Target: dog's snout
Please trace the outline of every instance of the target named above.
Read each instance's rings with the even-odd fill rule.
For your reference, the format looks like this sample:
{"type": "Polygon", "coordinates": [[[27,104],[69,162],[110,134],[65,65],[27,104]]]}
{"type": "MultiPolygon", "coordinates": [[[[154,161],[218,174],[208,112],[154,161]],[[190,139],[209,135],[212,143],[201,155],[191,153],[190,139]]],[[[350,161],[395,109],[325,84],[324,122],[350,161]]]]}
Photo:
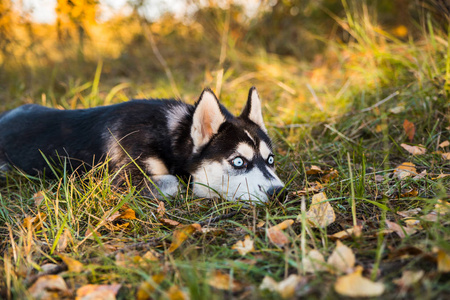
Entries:
{"type": "Polygon", "coordinates": [[[287,193],[285,187],[279,186],[275,187],[272,187],[267,190],[267,194],[271,199],[275,199],[278,198],[279,200],[283,200],[287,195],[287,193]]]}

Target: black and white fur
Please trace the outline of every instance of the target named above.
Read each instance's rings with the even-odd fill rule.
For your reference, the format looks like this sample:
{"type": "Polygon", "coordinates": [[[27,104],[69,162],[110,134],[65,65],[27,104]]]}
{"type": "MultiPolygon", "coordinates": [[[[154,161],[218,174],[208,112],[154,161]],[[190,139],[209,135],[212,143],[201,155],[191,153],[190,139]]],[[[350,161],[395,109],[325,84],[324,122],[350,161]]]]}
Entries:
{"type": "Polygon", "coordinates": [[[178,177],[185,178],[191,177],[195,194],[200,197],[209,197],[220,196],[230,200],[241,199],[267,202],[273,195],[282,191],[284,185],[275,172],[272,145],[263,121],[259,96],[255,88],[251,88],[246,105],[240,116],[235,117],[221,105],[212,91],[205,88],[195,106],[175,100],[154,99],[150,100],[133,100],[115,105],[75,110],[61,110],[35,105],[24,105],[0,115],[0,170],[6,171],[13,167],[30,174],[49,174],[48,160],[60,166],[65,162],[73,170],[85,170],[108,159],[110,170],[120,170],[122,177],[129,176],[132,183],[154,194],[156,190],[146,179],[146,174],[166,196],[175,196],[179,189],[178,177]]]}

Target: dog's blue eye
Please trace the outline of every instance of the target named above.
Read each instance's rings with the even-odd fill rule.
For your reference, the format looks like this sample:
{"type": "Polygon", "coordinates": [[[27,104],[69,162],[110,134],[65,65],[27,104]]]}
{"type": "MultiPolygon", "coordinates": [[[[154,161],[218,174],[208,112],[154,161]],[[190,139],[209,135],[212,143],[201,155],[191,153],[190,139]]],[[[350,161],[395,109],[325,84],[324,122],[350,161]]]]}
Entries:
{"type": "Polygon", "coordinates": [[[242,168],[246,166],[246,164],[245,160],[241,157],[238,157],[234,158],[231,162],[234,167],[238,168],[242,168]]]}
{"type": "Polygon", "coordinates": [[[269,165],[273,165],[274,163],[274,156],[272,155],[270,155],[267,160],[267,162],[269,165]]]}

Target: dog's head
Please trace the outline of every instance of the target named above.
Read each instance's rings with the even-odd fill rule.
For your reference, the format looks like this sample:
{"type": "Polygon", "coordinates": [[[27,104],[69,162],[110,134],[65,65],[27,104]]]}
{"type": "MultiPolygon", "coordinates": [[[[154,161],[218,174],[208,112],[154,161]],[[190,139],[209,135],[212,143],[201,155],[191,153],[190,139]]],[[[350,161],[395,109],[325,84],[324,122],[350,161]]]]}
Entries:
{"type": "Polygon", "coordinates": [[[284,185],[275,172],[275,160],[270,139],[265,128],[261,111],[261,104],[256,88],[251,88],[246,105],[239,117],[235,117],[222,107],[213,92],[208,89],[203,91],[195,107],[191,131],[191,135],[194,147],[193,164],[195,168],[191,173],[194,178],[194,192],[201,197],[221,196],[229,200],[239,199],[265,202],[283,191],[284,185]]]}

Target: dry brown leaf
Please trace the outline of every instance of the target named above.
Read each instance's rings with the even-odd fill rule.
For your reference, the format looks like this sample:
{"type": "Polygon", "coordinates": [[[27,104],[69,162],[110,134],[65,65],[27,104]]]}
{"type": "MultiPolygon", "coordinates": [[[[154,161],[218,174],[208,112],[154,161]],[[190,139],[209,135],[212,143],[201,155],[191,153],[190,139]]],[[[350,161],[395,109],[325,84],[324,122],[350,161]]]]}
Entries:
{"type": "Polygon", "coordinates": [[[423,278],[424,274],[424,270],[416,271],[407,271],[409,270],[402,272],[402,277],[397,279],[394,279],[393,282],[394,283],[404,290],[410,287],[416,283],[423,278]]]}
{"type": "Polygon", "coordinates": [[[161,254],[152,249],[151,249],[145,253],[142,257],[142,258],[147,260],[156,262],[160,260],[161,254]]]}
{"type": "Polygon", "coordinates": [[[401,198],[415,197],[419,194],[418,193],[417,189],[414,188],[401,194],[400,197],[401,198]]]}
{"type": "Polygon", "coordinates": [[[88,284],[77,289],[76,294],[76,300],[96,300],[100,299],[105,300],[115,300],[118,292],[121,287],[121,284],[104,285],[88,284]]]}
{"type": "Polygon", "coordinates": [[[449,146],[450,144],[450,142],[447,140],[439,144],[439,147],[443,148],[449,146]]]}
{"type": "Polygon", "coordinates": [[[432,178],[432,180],[444,178],[450,176],[450,174],[441,174],[443,173],[440,174],[436,177],[432,178]]]}
{"type": "Polygon", "coordinates": [[[348,273],[351,272],[355,264],[355,256],[352,250],[341,242],[340,240],[337,240],[336,247],[326,262],[332,267],[332,272],[336,270],[340,272],[348,273]]]}
{"type": "MultiPolygon", "coordinates": [[[[333,209],[327,198],[325,192],[320,193],[316,194],[312,197],[312,202],[310,207],[306,214],[306,218],[309,224],[313,227],[318,227],[323,228],[329,225],[335,221],[335,214],[333,209]]],[[[299,214],[298,218],[302,217],[299,214]]]]}
{"type": "Polygon", "coordinates": [[[336,233],[332,235],[329,235],[329,239],[330,238],[334,240],[340,240],[349,238],[352,236],[358,237],[361,236],[362,232],[362,225],[357,225],[355,226],[347,229],[336,233]]]}
{"type": "Polygon", "coordinates": [[[67,247],[69,241],[73,241],[73,239],[70,230],[67,228],[65,228],[63,233],[60,237],[57,244],[57,248],[58,252],[64,252],[67,247]]]}
{"type": "Polygon", "coordinates": [[[292,220],[286,220],[278,224],[267,229],[267,235],[270,241],[276,245],[280,246],[280,247],[285,245],[285,244],[289,243],[289,239],[285,233],[282,231],[292,225],[295,222],[292,220]]]}
{"type": "Polygon", "coordinates": [[[309,251],[304,260],[303,261],[303,270],[307,273],[314,273],[320,271],[326,270],[325,261],[324,257],[318,250],[312,249],[314,250],[309,251]]]}
{"type": "Polygon", "coordinates": [[[24,218],[23,225],[27,230],[29,229],[34,230],[38,230],[42,228],[43,223],[46,219],[46,214],[39,212],[36,216],[32,217],[28,216],[24,218]]]}
{"type": "Polygon", "coordinates": [[[441,156],[444,157],[442,158],[446,160],[450,160],[450,152],[446,152],[448,153],[442,153],[441,156]]]}
{"type": "Polygon", "coordinates": [[[155,274],[157,275],[153,275],[149,281],[145,281],[140,284],[137,290],[136,295],[136,300],[148,300],[153,299],[152,295],[156,288],[164,279],[165,278],[163,274],[155,274]]]}
{"type": "Polygon", "coordinates": [[[45,273],[56,273],[55,271],[59,269],[59,267],[57,264],[49,263],[48,263],[41,266],[40,265],[41,271],[37,274],[40,275],[41,275],[45,273]]]}
{"type": "Polygon", "coordinates": [[[401,238],[405,238],[407,234],[408,235],[411,235],[417,232],[417,230],[413,228],[405,227],[402,226],[397,224],[397,223],[386,220],[386,222],[388,229],[392,230],[401,238]]]}
{"type": "Polygon", "coordinates": [[[61,276],[57,275],[45,275],[38,278],[37,281],[27,290],[34,299],[58,299],[58,292],[67,292],[68,288],[64,280],[61,276]]]}
{"type": "Polygon", "coordinates": [[[339,174],[337,170],[333,169],[330,169],[330,170],[326,172],[326,174],[321,177],[322,182],[327,183],[332,180],[338,177],[339,174]]]}
{"type": "Polygon", "coordinates": [[[161,218],[165,215],[166,211],[165,206],[163,201],[159,201],[157,210],[157,214],[159,218],[161,218]]]}
{"type": "Polygon", "coordinates": [[[450,272],[450,255],[441,249],[438,249],[437,252],[437,258],[438,272],[446,273],[450,272]]]}
{"type": "Polygon", "coordinates": [[[239,241],[235,244],[232,247],[232,249],[236,250],[243,256],[250,252],[254,252],[255,251],[254,247],[254,243],[251,239],[249,235],[246,235],[244,240],[243,241],[239,241]]]}
{"type": "Polygon", "coordinates": [[[160,218],[159,221],[164,224],[164,225],[169,226],[175,227],[181,224],[180,222],[166,218],[160,218]]]}
{"type": "Polygon", "coordinates": [[[308,183],[308,187],[306,187],[302,190],[294,192],[293,194],[296,195],[306,195],[308,194],[317,192],[323,189],[323,185],[320,183],[316,181],[317,182],[308,183]]]}
{"type": "Polygon", "coordinates": [[[233,292],[237,292],[243,289],[243,285],[237,281],[233,279],[227,274],[223,273],[220,271],[216,271],[209,275],[208,278],[207,283],[211,286],[217,289],[224,290],[230,290],[233,292]]]}
{"type": "Polygon", "coordinates": [[[421,225],[420,220],[411,218],[412,219],[405,219],[404,221],[406,225],[407,228],[418,229],[416,230],[421,230],[424,228],[421,225]]]}
{"type": "Polygon", "coordinates": [[[363,267],[358,266],[355,271],[351,274],[342,276],[337,279],[334,285],[336,292],[341,295],[351,297],[375,297],[379,296],[383,294],[385,288],[383,284],[384,283],[374,282],[362,276],[363,267]]]}
{"type": "Polygon", "coordinates": [[[306,167],[306,173],[307,175],[311,175],[322,174],[323,172],[320,167],[313,165],[310,167],[306,167]]]}
{"type": "Polygon", "coordinates": [[[40,191],[38,192],[33,195],[33,199],[36,207],[39,207],[42,202],[45,198],[45,195],[43,191],[40,191]]]}
{"type": "Polygon", "coordinates": [[[421,208],[414,208],[416,209],[412,209],[405,211],[398,211],[397,214],[405,218],[408,218],[418,214],[420,211],[421,213],[421,208]]]}
{"type": "Polygon", "coordinates": [[[277,292],[284,299],[292,298],[298,285],[302,282],[302,278],[299,276],[292,273],[289,277],[279,282],[277,282],[272,278],[268,276],[265,276],[260,286],[260,289],[264,290],[266,289],[273,292],[277,292]]]}
{"type": "Polygon", "coordinates": [[[408,152],[413,155],[422,155],[426,153],[426,149],[423,145],[413,146],[411,146],[403,143],[399,145],[406,150],[408,152]]]}
{"type": "Polygon", "coordinates": [[[180,228],[175,230],[173,234],[173,237],[171,245],[169,247],[168,252],[171,253],[177,249],[182,243],[196,231],[201,231],[201,227],[199,224],[195,223],[196,224],[191,224],[180,228]]]}
{"type": "Polygon", "coordinates": [[[74,259],[62,254],[59,255],[59,256],[67,266],[69,271],[72,272],[78,273],[82,272],[83,268],[84,268],[82,263],[77,260],[74,259]]]}
{"type": "Polygon", "coordinates": [[[172,286],[171,286],[167,292],[167,298],[170,300],[188,300],[189,298],[188,294],[180,289],[178,286],[174,285],[172,286]]]}
{"type": "Polygon", "coordinates": [[[415,125],[411,122],[406,119],[405,118],[403,125],[404,130],[410,142],[412,142],[413,139],[415,134],[415,125]]]}
{"type": "Polygon", "coordinates": [[[396,177],[400,179],[403,179],[409,176],[418,174],[414,164],[410,162],[405,162],[395,168],[394,173],[395,175],[396,173],[396,177]]]}

